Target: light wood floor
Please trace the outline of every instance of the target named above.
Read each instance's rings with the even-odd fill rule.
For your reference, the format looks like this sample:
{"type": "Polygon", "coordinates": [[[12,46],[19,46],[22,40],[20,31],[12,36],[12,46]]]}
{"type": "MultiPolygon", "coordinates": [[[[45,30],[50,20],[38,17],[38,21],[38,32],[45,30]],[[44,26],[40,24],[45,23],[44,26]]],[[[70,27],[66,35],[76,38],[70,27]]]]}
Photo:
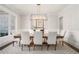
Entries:
{"type": "Polygon", "coordinates": [[[38,45],[34,51],[31,47],[31,50],[29,52],[29,48],[26,46],[25,46],[23,51],[21,51],[21,47],[19,47],[18,43],[15,43],[15,44],[14,48],[12,44],[2,50],[0,50],[0,54],[78,54],[78,52],[77,52],[68,46],[64,44],[64,46],[63,46],[59,43],[58,42],[57,49],[56,51],[55,51],[53,46],[49,47],[49,50],[47,52],[46,46],[41,52],[41,47],[39,46],[38,45]]]}

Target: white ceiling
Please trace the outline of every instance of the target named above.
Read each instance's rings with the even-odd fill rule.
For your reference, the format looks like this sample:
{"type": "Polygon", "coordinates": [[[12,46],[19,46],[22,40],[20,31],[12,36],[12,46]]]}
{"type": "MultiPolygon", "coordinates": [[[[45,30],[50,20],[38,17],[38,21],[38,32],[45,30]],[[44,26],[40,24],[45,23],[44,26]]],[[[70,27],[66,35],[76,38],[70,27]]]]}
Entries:
{"type": "MultiPolygon", "coordinates": [[[[36,13],[37,13],[38,8],[37,10],[38,6],[35,4],[4,4],[6,5],[2,5],[4,6],[15,12],[19,14],[23,14],[32,13],[30,14],[34,13],[32,14],[36,13]]],[[[40,12],[40,13],[44,14],[49,13],[57,13],[63,9],[63,8],[67,6],[68,5],[62,4],[41,4],[39,8],[40,12]]]]}

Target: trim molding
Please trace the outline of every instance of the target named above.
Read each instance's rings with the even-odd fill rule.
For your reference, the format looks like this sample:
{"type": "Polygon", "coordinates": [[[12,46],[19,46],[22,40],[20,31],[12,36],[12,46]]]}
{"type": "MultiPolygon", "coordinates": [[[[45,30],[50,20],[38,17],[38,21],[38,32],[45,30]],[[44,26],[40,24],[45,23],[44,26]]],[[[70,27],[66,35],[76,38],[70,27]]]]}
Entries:
{"type": "Polygon", "coordinates": [[[15,42],[11,42],[7,44],[1,47],[0,46],[0,50],[4,49],[5,48],[11,44],[15,42]]]}
{"type": "Polygon", "coordinates": [[[64,43],[73,49],[79,53],[79,49],[68,43],[64,41],[64,43]]]}

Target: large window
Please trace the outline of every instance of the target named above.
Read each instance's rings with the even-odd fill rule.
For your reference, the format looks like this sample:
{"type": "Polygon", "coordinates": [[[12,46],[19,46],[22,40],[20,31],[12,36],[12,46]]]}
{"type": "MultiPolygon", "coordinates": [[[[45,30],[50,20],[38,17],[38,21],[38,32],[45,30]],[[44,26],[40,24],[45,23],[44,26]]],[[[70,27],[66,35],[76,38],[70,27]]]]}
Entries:
{"type": "Polygon", "coordinates": [[[16,17],[13,15],[6,13],[0,13],[0,37],[8,35],[13,33],[11,32],[15,30],[15,21],[16,17]]]}
{"type": "Polygon", "coordinates": [[[0,37],[7,35],[8,35],[8,18],[7,14],[0,14],[0,37]]]}

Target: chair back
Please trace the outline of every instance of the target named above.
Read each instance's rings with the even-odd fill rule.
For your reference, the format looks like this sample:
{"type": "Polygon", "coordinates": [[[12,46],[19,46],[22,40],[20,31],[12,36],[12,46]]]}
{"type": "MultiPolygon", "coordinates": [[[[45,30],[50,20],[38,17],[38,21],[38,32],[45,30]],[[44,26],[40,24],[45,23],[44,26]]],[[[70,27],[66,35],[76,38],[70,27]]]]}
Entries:
{"type": "Polygon", "coordinates": [[[60,34],[60,36],[65,36],[66,32],[67,31],[62,30],[60,34]]]}
{"type": "Polygon", "coordinates": [[[34,34],[34,44],[40,45],[41,43],[42,45],[42,32],[40,31],[35,31],[34,34]]]}
{"type": "Polygon", "coordinates": [[[29,44],[30,39],[30,35],[28,31],[26,32],[22,32],[21,35],[21,44],[29,44]]]}
{"type": "Polygon", "coordinates": [[[56,40],[57,32],[48,32],[48,38],[47,43],[50,44],[56,44],[56,40]]]}

